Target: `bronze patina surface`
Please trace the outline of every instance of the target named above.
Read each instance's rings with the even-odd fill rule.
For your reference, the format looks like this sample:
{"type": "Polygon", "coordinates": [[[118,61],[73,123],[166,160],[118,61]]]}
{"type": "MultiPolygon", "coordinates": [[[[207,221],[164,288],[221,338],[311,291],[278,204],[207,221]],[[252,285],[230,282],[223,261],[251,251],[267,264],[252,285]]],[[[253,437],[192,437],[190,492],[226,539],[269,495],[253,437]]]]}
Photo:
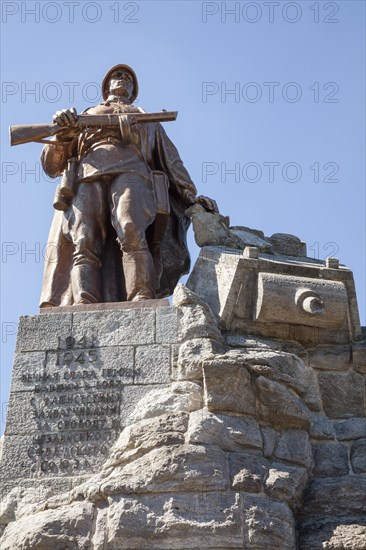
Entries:
{"type": "Polygon", "coordinates": [[[160,124],[161,120],[175,120],[177,112],[146,113],[132,104],[138,93],[138,81],[134,72],[128,65],[117,65],[108,71],[103,81],[103,102],[84,111],[80,117],[74,108],[57,111],[50,126],[12,127],[12,144],[19,144],[53,135],[52,140],[45,145],[41,157],[42,167],[50,177],[62,176],[62,180],[56,191],[54,206],[56,210],[50,231],[45,264],[41,301],[41,308],[83,304],[145,300],[165,297],[172,293],[180,277],[189,271],[190,261],[186,241],[186,234],[190,221],[184,211],[197,201],[208,210],[217,211],[216,203],[207,197],[197,197],[197,191],[175,147],[160,124]]]}

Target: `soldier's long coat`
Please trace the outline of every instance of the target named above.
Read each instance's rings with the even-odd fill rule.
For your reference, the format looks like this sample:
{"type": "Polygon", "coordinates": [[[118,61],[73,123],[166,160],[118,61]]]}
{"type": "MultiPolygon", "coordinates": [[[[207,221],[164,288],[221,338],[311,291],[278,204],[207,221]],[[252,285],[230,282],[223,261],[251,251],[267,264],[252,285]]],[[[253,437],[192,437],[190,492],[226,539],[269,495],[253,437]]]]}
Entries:
{"type": "MultiPolygon", "coordinates": [[[[186,241],[186,235],[190,220],[184,214],[185,209],[193,203],[196,193],[196,189],[175,147],[159,123],[141,124],[134,129],[135,140],[146,162],[151,170],[162,170],[167,176],[170,183],[169,192],[171,211],[167,229],[161,243],[163,270],[157,297],[163,297],[171,294],[180,277],[189,271],[190,259],[186,241]]],[[[56,210],[49,234],[44,270],[41,305],[65,306],[73,304],[73,299],[70,281],[70,274],[72,267],[73,243],[64,236],[62,229],[64,213],[56,210]]],[[[125,301],[121,253],[112,224],[110,226],[102,261],[103,302],[125,301]]],[[[87,156],[79,153],[85,140],[85,135],[58,146],[46,145],[42,153],[41,160],[44,169],[49,176],[54,177],[60,175],[66,166],[68,158],[78,155],[81,161],[79,176],[83,179],[83,162],[87,156]]],[[[107,102],[87,111],[91,114],[104,114],[110,112],[109,103],[107,102]]]]}

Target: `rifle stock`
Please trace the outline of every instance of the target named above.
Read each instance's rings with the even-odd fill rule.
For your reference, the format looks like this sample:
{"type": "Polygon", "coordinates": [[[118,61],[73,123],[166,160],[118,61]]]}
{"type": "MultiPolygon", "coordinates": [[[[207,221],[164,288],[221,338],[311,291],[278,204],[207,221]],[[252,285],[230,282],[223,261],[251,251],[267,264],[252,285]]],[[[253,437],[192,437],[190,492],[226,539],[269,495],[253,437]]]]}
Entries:
{"type": "MultiPolygon", "coordinates": [[[[36,142],[63,132],[81,131],[87,127],[112,127],[119,126],[121,115],[79,115],[77,123],[73,126],[69,127],[61,126],[57,124],[42,124],[26,125],[10,126],[10,142],[12,146],[35,141],[36,142]]],[[[158,113],[126,113],[121,116],[127,116],[128,124],[155,122],[174,121],[177,117],[177,111],[162,111],[158,113]]]]}
{"type": "Polygon", "coordinates": [[[10,126],[10,142],[11,146],[22,144],[54,136],[58,131],[62,130],[62,128],[56,124],[35,124],[33,125],[26,125],[10,126]]]}

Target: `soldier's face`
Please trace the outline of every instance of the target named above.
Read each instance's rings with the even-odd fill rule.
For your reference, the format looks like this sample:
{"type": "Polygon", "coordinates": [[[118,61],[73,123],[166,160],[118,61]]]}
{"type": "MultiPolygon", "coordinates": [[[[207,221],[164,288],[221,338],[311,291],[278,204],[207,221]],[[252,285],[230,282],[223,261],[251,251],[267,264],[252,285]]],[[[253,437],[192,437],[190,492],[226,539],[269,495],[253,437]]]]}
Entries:
{"type": "Polygon", "coordinates": [[[125,97],[130,98],[132,94],[133,90],[133,82],[131,77],[129,73],[125,71],[115,71],[111,76],[109,82],[109,93],[111,94],[125,97]]]}

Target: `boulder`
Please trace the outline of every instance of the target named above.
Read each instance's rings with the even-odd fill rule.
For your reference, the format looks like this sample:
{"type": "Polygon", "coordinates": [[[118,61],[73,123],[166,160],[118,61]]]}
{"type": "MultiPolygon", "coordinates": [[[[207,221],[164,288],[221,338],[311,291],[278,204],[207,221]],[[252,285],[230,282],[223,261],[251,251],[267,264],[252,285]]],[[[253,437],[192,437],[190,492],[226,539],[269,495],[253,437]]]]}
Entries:
{"type": "Polygon", "coordinates": [[[309,486],[300,515],[305,518],[315,518],[353,516],[363,516],[365,513],[366,476],[362,475],[354,475],[335,478],[314,479],[309,486]]]}
{"type": "Polygon", "coordinates": [[[91,546],[92,525],[95,508],[93,504],[85,502],[80,503],[76,503],[53,510],[47,510],[28,516],[22,518],[16,522],[10,523],[6,529],[1,540],[1,550],[7,550],[24,549],[28,548],[34,550],[66,550],[89,550],[91,546]]]}
{"type": "Polygon", "coordinates": [[[261,420],[271,425],[277,429],[283,429],[296,428],[309,430],[311,418],[310,411],[299,398],[294,395],[283,385],[260,376],[256,381],[256,385],[259,396],[259,412],[261,420]]]}
{"type": "Polygon", "coordinates": [[[167,494],[144,496],[117,496],[111,499],[107,514],[108,532],[106,547],[114,550],[125,548],[132,550],[168,550],[186,548],[201,550],[205,548],[243,548],[243,533],[242,535],[240,496],[234,493],[210,493],[194,492],[192,493],[167,494]]]}
{"type": "Polygon", "coordinates": [[[285,502],[292,507],[297,507],[299,504],[304,490],[308,481],[308,476],[307,471],[303,468],[293,467],[279,463],[273,463],[265,483],[265,490],[269,497],[281,502],[285,502]]]}
{"type": "Polygon", "coordinates": [[[219,491],[227,489],[228,477],[225,454],[219,447],[211,445],[175,445],[151,450],[150,452],[135,460],[125,465],[118,466],[111,471],[109,476],[102,481],[99,491],[102,495],[151,493],[164,492],[219,491]]]}
{"type": "Polygon", "coordinates": [[[313,446],[314,465],[315,463],[313,474],[317,477],[331,477],[347,475],[349,471],[348,464],[348,450],[345,445],[334,443],[321,443],[313,446]]]}
{"type": "Polygon", "coordinates": [[[229,364],[222,362],[220,358],[213,360],[207,360],[203,362],[204,380],[204,395],[206,407],[211,411],[231,412],[242,414],[255,414],[255,398],[251,383],[250,375],[247,369],[243,366],[239,364],[229,364]]]}
{"type": "Polygon", "coordinates": [[[252,448],[262,448],[262,440],[258,422],[254,419],[250,417],[236,417],[228,415],[210,413],[207,409],[202,409],[191,413],[187,435],[187,442],[198,444],[213,444],[218,445],[223,449],[229,451],[240,450],[245,447],[252,448]]]}
{"type": "Polygon", "coordinates": [[[229,453],[229,462],[231,486],[234,490],[247,492],[250,493],[257,493],[262,492],[264,480],[267,476],[269,466],[268,461],[258,454],[236,453],[229,453]]]}
{"type": "Polygon", "coordinates": [[[172,377],[176,380],[201,380],[203,377],[202,365],[204,360],[209,358],[213,358],[218,354],[222,354],[224,350],[223,344],[219,341],[207,338],[196,338],[188,340],[179,346],[178,355],[176,360],[173,364],[173,370],[172,377]]]}
{"type": "Polygon", "coordinates": [[[111,450],[110,456],[104,466],[105,469],[123,463],[136,459],[153,449],[158,447],[175,445],[180,443],[183,444],[185,440],[185,433],[187,429],[189,415],[185,412],[177,412],[146,419],[139,421],[125,428],[111,450]]]}
{"type": "Polygon", "coordinates": [[[166,413],[190,412],[201,408],[202,404],[202,389],[199,384],[187,381],[185,382],[174,382],[168,387],[162,387],[150,391],[141,399],[129,418],[130,423],[136,422],[143,419],[156,417],[166,413]]]}
{"type": "Polygon", "coordinates": [[[299,550],[364,550],[366,547],[366,519],[352,520],[344,519],[335,520],[329,519],[306,524],[300,528],[299,545],[299,550]]]}

